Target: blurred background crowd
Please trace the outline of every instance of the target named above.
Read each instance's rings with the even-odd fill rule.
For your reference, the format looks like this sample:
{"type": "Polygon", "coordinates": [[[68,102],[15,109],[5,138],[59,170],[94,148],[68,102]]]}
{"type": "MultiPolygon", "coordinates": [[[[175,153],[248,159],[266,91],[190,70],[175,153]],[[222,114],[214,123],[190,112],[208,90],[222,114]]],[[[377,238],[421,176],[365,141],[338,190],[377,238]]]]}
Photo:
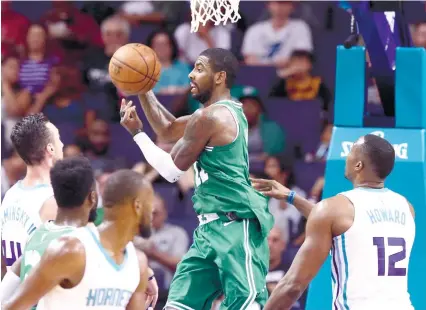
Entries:
{"type": "MultiPolygon", "coordinates": [[[[233,97],[242,102],[249,126],[250,173],[254,176],[274,179],[313,201],[318,201],[322,196],[324,166],[331,137],[336,46],[342,43],[350,33],[350,16],[334,2],[275,2],[241,1],[240,6],[241,21],[219,27],[208,23],[196,33],[190,33],[190,7],[187,1],[84,2],[48,1],[2,1],[1,22],[2,26],[1,149],[2,162],[1,177],[1,195],[25,174],[25,164],[13,150],[9,136],[13,125],[24,115],[42,112],[58,127],[64,144],[64,157],[83,154],[90,159],[96,172],[98,191],[102,193],[105,182],[113,171],[122,168],[131,168],[153,183],[156,193],[153,221],[154,234],[149,240],[139,240],[156,272],[162,297],[167,296],[167,290],[178,262],[188,249],[197,220],[191,202],[194,184],[193,171],[189,170],[176,184],[169,184],[145,162],[141,153],[119,123],[119,106],[122,95],[113,85],[108,74],[109,59],[119,47],[130,42],[144,43],[154,49],[162,64],[161,77],[154,90],[160,101],[176,116],[190,114],[201,106],[190,97],[188,74],[199,53],[210,46],[231,49],[242,63],[236,83],[231,92],[233,97]]],[[[270,271],[266,280],[270,292],[287,271],[296,252],[304,240],[305,221],[295,207],[284,202],[271,199],[268,205],[277,222],[269,236],[270,256],[270,271]]],[[[426,22],[425,3],[411,1],[406,7],[408,21],[412,24],[412,37],[415,46],[426,47],[426,22]]],[[[369,79],[366,116],[383,114],[382,102],[373,79],[369,79]]],[[[145,130],[162,149],[169,150],[174,146],[158,140],[139,108],[145,130]]],[[[304,309],[306,293],[293,308],[304,309]]],[[[102,200],[97,209],[102,216],[102,200]]]]}

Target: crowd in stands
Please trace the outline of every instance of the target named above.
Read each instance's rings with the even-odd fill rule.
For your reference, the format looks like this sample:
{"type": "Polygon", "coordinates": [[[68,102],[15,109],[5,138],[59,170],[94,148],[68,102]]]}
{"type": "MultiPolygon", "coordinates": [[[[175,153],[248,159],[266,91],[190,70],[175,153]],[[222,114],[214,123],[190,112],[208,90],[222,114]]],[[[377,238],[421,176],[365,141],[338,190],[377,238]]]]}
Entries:
{"type": "MultiPolygon", "coordinates": [[[[232,50],[240,59],[242,72],[231,92],[232,96],[242,103],[249,126],[248,142],[251,175],[273,179],[316,202],[321,199],[324,182],[323,171],[331,136],[334,76],[335,49],[349,33],[349,16],[334,3],[312,2],[242,2],[240,12],[243,18],[236,24],[217,26],[210,23],[200,27],[197,33],[190,33],[190,19],[189,2],[181,1],[79,2],[58,1],[46,2],[18,2],[2,1],[2,86],[1,90],[2,162],[1,178],[2,194],[25,174],[25,164],[13,150],[9,136],[13,126],[22,116],[42,112],[60,129],[66,157],[83,154],[90,159],[96,172],[98,191],[102,193],[105,182],[114,169],[132,168],[154,184],[156,191],[153,219],[153,236],[148,240],[140,238],[135,241],[143,248],[158,276],[161,291],[165,297],[177,263],[189,247],[193,230],[197,224],[191,204],[194,183],[191,169],[174,185],[169,184],[145,162],[139,150],[132,145],[132,140],[119,126],[119,103],[123,95],[112,83],[108,73],[108,64],[111,57],[120,46],[130,42],[144,43],[154,49],[162,65],[161,77],[154,90],[166,107],[177,116],[190,114],[201,106],[190,97],[188,75],[199,53],[207,48],[218,47],[232,50]]],[[[304,239],[305,220],[293,205],[271,198],[269,207],[276,220],[276,225],[269,235],[270,255],[270,271],[267,278],[268,290],[272,290],[288,269],[294,256],[304,239]]],[[[414,45],[426,48],[426,22],[413,24],[412,34],[414,45]]],[[[380,105],[380,97],[372,80],[368,92],[368,103],[380,105]]],[[[169,151],[173,146],[156,138],[145,119],[146,130],[161,148],[169,151]]],[[[305,294],[292,309],[304,309],[305,294]]],[[[218,310],[219,298],[213,308],[218,310]]],[[[102,200],[98,211],[102,215],[102,200]]]]}

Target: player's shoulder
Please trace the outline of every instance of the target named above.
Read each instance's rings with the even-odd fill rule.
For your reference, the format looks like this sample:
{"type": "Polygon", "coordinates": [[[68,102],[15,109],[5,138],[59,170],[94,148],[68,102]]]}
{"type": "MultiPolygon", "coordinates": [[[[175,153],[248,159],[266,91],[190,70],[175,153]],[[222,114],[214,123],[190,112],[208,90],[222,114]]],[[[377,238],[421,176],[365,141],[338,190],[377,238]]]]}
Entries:
{"type": "Polygon", "coordinates": [[[211,106],[204,108],[199,109],[194,112],[191,117],[190,122],[194,125],[199,125],[203,127],[203,128],[207,128],[204,126],[214,125],[220,118],[218,113],[219,111],[218,107],[214,105],[211,105],[211,106]]]}
{"type": "Polygon", "coordinates": [[[76,262],[83,260],[85,261],[85,257],[86,253],[85,251],[85,247],[83,243],[77,236],[73,236],[72,234],[68,234],[60,237],[52,241],[47,248],[46,253],[51,256],[58,258],[62,260],[73,260],[76,262]]]}
{"type": "Polygon", "coordinates": [[[6,202],[10,199],[14,199],[15,196],[21,194],[21,192],[20,187],[21,189],[20,182],[22,181],[19,181],[17,182],[5,192],[5,195],[3,199],[3,203],[1,204],[8,203],[6,202]]]}
{"type": "Polygon", "coordinates": [[[344,215],[348,208],[352,206],[352,202],[344,195],[338,194],[338,195],[325,199],[321,201],[317,204],[313,210],[315,215],[320,218],[327,219],[325,218],[332,219],[338,218],[343,215],[344,215]]]}

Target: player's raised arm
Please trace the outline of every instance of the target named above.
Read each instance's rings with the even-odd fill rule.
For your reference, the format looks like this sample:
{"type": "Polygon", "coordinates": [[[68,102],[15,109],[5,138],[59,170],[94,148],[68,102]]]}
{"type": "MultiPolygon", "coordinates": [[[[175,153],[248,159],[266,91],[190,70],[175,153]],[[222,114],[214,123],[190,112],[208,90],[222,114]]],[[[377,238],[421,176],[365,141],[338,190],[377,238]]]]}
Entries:
{"type": "Polygon", "coordinates": [[[133,136],[135,141],[140,148],[149,164],[158,171],[160,175],[170,182],[176,182],[191,165],[195,162],[215,131],[214,118],[212,114],[212,109],[207,109],[199,110],[192,115],[184,134],[183,138],[179,140],[173,148],[170,154],[158,147],[154,143],[142,130],[142,123],[137,114],[134,106],[129,101],[128,105],[122,106],[122,115],[121,123],[133,136]]]}
{"type": "Polygon", "coordinates": [[[151,126],[154,130],[156,134],[160,137],[166,142],[175,142],[179,140],[183,136],[187,123],[191,116],[185,116],[177,118],[170,113],[158,100],[152,90],[144,94],[140,94],[138,97],[142,108],[151,126]]]}
{"type": "Polygon", "coordinates": [[[310,282],[317,273],[326,259],[331,247],[333,235],[332,232],[332,226],[335,216],[333,212],[333,207],[332,202],[335,198],[323,201],[316,205],[308,218],[306,230],[306,238],[295,258],[288,272],[278,284],[265,306],[264,310],[277,310],[275,309],[286,310],[291,309],[292,305],[298,300],[307,287],[310,282]]]}
{"type": "Polygon", "coordinates": [[[33,305],[37,304],[39,300],[58,284],[65,283],[71,287],[79,283],[82,279],[85,268],[85,250],[83,245],[78,239],[71,237],[61,237],[51,243],[43,255],[38,265],[33,268],[29,275],[25,280],[18,288],[13,296],[7,302],[3,304],[2,310],[25,310],[30,309],[33,305]]]}
{"type": "Polygon", "coordinates": [[[289,189],[278,182],[274,180],[251,178],[252,186],[257,190],[266,196],[281,200],[285,200],[295,206],[298,211],[305,217],[306,217],[307,219],[315,205],[306,199],[297,194],[289,189]]]}

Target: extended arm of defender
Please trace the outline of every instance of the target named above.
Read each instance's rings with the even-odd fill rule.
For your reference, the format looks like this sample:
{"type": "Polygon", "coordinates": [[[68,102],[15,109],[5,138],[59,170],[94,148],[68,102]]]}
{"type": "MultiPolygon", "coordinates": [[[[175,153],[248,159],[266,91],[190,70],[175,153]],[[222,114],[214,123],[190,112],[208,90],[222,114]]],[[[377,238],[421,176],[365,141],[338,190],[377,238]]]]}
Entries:
{"type": "Polygon", "coordinates": [[[142,108],[151,126],[156,134],[166,142],[175,142],[182,138],[184,134],[185,128],[191,116],[185,116],[178,118],[174,117],[158,100],[153,92],[150,91],[145,94],[142,94],[138,96],[142,108]]]}
{"type": "Polygon", "coordinates": [[[310,282],[317,273],[326,259],[331,247],[332,239],[332,214],[330,211],[330,207],[325,200],[319,203],[312,211],[307,221],[306,238],[295,258],[288,272],[280,282],[279,282],[265,306],[264,310],[277,310],[275,309],[286,310],[291,309],[292,305],[298,300],[307,287],[310,282]]]}
{"type": "Polygon", "coordinates": [[[142,151],[149,164],[161,174],[164,178],[170,182],[176,182],[180,177],[197,159],[207,144],[214,131],[214,121],[210,111],[198,110],[192,116],[186,128],[183,138],[179,140],[173,148],[170,154],[155,145],[147,135],[143,132],[136,135],[134,139],[142,151]]]}
{"type": "MultiPolygon", "coordinates": [[[[251,181],[254,188],[266,196],[274,198],[280,200],[287,200],[289,194],[291,190],[274,180],[252,178],[251,181]]],[[[308,218],[311,212],[315,205],[306,199],[296,194],[292,204],[296,207],[296,208],[304,217],[308,218]]]]}
{"type": "Polygon", "coordinates": [[[63,280],[68,279],[77,273],[81,272],[85,267],[85,251],[83,246],[79,240],[71,237],[61,237],[51,243],[43,255],[39,263],[33,267],[29,275],[25,280],[18,288],[14,295],[7,302],[3,304],[2,310],[23,310],[30,309],[33,305],[37,304],[39,300],[57,285],[59,285],[63,280]]]}

